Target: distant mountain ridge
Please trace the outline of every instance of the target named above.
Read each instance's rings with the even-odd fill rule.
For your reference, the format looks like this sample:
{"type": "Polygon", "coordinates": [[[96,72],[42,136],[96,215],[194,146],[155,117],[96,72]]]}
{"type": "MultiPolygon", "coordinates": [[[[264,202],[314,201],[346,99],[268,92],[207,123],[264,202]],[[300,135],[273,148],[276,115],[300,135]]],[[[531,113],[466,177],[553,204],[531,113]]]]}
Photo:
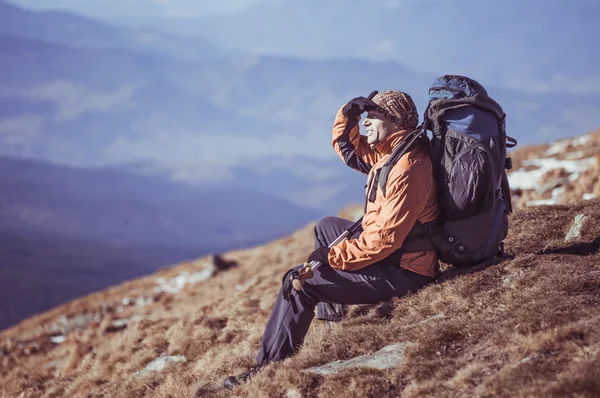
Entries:
{"type": "MultiPolygon", "coordinates": [[[[309,208],[331,211],[360,199],[360,193],[347,197],[355,184],[353,172],[345,169],[331,148],[330,131],[335,113],[350,98],[373,90],[400,89],[409,92],[423,112],[428,88],[435,76],[415,71],[397,62],[379,62],[348,58],[324,59],[303,59],[292,56],[246,54],[223,52],[214,57],[201,46],[171,46],[168,51],[149,51],[131,43],[137,31],[94,21],[86,32],[89,19],[83,18],[74,24],[79,34],[72,34],[61,24],[52,35],[43,30],[26,29],[31,11],[19,10],[22,25],[0,24],[0,35],[9,35],[0,40],[0,139],[2,155],[40,158],[73,165],[109,165],[151,161],[168,171],[172,177],[194,182],[220,181],[230,185],[239,183],[233,172],[243,171],[244,175],[276,174],[283,169],[293,181],[273,180],[274,185],[295,185],[301,191],[321,190],[322,183],[338,187],[325,207],[310,197],[305,202],[309,208]],[[294,171],[300,162],[304,164],[310,161],[327,163],[332,176],[327,181],[294,177],[294,171]],[[278,156],[282,159],[275,165],[263,160],[278,156]],[[74,41],[79,37],[90,37],[87,43],[74,41]]],[[[573,122],[591,120],[590,111],[600,105],[600,97],[594,94],[558,93],[534,94],[519,90],[494,87],[494,82],[482,81],[490,93],[505,108],[509,133],[517,138],[522,145],[532,141],[545,141],[573,131],[573,122]]],[[[34,13],[36,24],[55,26],[54,13],[34,13]]],[[[293,201],[296,192],[275,190],[276,195],[293,201]]],[[[174,43],[187,43],[188,39],[171,37],[174,43]]]]}
{"type": "Polygon", "coordinates": [[[126,244],[152,244],[187,247],[199,246],[207,248],[251,244],[278,236],[315,217],[317,213],[308,211],[283,200],[245,188],[232,187],[212,188],[193,187],[158,177],[137,175],[117,170],[79,169],[20,159],[0,158],[0,230],[43,233],[48,235],[87,239],[100,242],[126,244]]]}
{"type": "Polygon", "coordinates": [[[41,40],[78,47],[103,49],[122,48],[154,55],[169,56],[175,53],[181,54],[187,51],[189,59],[209,59],[225,55],[208,41],[197,38],[178,37],[155,29],[145,28],[137,29],[117,26],[108,22],[104,22],[63,10],[35,11],[19,7],[4,1],[0,1],[0,36],[12,36],[36,40],[41,40]]]}

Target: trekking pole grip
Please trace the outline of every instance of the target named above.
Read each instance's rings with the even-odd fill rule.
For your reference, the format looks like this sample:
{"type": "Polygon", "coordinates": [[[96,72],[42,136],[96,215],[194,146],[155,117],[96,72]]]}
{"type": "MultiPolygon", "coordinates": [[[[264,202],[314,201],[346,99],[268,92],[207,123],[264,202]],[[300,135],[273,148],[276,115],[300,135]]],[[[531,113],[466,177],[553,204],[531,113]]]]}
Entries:
{"type": "MultiPolygon", "coordinates": [[[[296,273],[292,273],[289,278],[291,279],[291,283],[294,289],[298,291],[302,290],[304,282],[308,279],[312,278],[314,274],[313,270],[320,266],[322,264],[317,261],[312,261],[309,263],[305,262],[302,268],[296,273]]],[[[356,232],[361,228],[362,217],[357,221],[349,228],[340,235],[327,247],[331,248],[334,247],[349,236],[353,235],[356,232]]]]}
{"type": "Polygon", "coordinates": [[[302,290],[303,285],[306,280],[312,278],[313,274],[313,269],[310,264],[306,263],[305,262],[303,268],[300,269],[297,276],[292,280],[292,285],[295,290],[298,291],[302,290]]]}

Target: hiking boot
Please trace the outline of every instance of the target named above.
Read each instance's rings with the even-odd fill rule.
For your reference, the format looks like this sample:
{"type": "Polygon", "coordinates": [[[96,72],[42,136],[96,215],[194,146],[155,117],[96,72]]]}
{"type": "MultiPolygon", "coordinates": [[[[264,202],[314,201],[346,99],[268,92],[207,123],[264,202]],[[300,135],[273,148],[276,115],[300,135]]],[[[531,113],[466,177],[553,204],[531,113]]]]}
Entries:
{"type": "Polygon", "coordinates": [[[246,372],[236,376],[229,376],[223,380],[223,387],[231,390],[243,383],[249,382],[261,369],[264,365],[257,364],[246,372]]]}

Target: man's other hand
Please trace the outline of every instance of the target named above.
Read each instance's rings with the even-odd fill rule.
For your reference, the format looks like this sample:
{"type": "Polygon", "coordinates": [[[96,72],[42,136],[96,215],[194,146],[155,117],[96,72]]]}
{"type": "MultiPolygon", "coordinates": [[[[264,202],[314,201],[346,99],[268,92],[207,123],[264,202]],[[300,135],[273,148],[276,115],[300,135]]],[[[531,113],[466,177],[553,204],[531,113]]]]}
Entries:
{"type": "Polygon", "coordinates": [[[308,262],[317,261],[323,265],[329,265],[328,255],[329,251],[329,247],[325,246],[323,246],[318,248],[311,253],[308,258],[308,262]]]}

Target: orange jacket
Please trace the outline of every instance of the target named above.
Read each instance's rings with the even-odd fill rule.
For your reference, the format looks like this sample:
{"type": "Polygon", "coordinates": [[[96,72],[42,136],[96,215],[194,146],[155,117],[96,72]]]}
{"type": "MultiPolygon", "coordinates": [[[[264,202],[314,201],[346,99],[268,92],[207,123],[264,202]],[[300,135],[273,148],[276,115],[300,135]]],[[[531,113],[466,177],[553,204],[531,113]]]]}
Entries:
{"type": "MultiPolygon", "coordinates": [[[[360,135],[358,123],[360,118],[355,122],[344,116],[340,109],[336,117],[332,132],[334,149],[346,164],[352,168],[368,175],[366,191],[367,198],[372,189],[378,190],[374,202],[368,201],[362,223],[363,231],[358,238],[343,241],[330,249],[328,257],[331,267],[343,270],[357,270],[370,265],[387,257],[402,246],[404,240],[418,219],[422,223],[434,221],[439,213],[436,192],[436,186],[433,176],[432,165],[427,147],[422,144],[413,146],[396,164],[391,170],[388,177],[385,198],[373,177],[383,165],[394,149],[411,130],[402,130],[389,135],[373,148],[368,144],[365,136],[360,135]]],[[[433,251],[410,252],[402,254],[400,266],[421,275],[434,277],[439,269],[437,254],[433,251]]]]}

